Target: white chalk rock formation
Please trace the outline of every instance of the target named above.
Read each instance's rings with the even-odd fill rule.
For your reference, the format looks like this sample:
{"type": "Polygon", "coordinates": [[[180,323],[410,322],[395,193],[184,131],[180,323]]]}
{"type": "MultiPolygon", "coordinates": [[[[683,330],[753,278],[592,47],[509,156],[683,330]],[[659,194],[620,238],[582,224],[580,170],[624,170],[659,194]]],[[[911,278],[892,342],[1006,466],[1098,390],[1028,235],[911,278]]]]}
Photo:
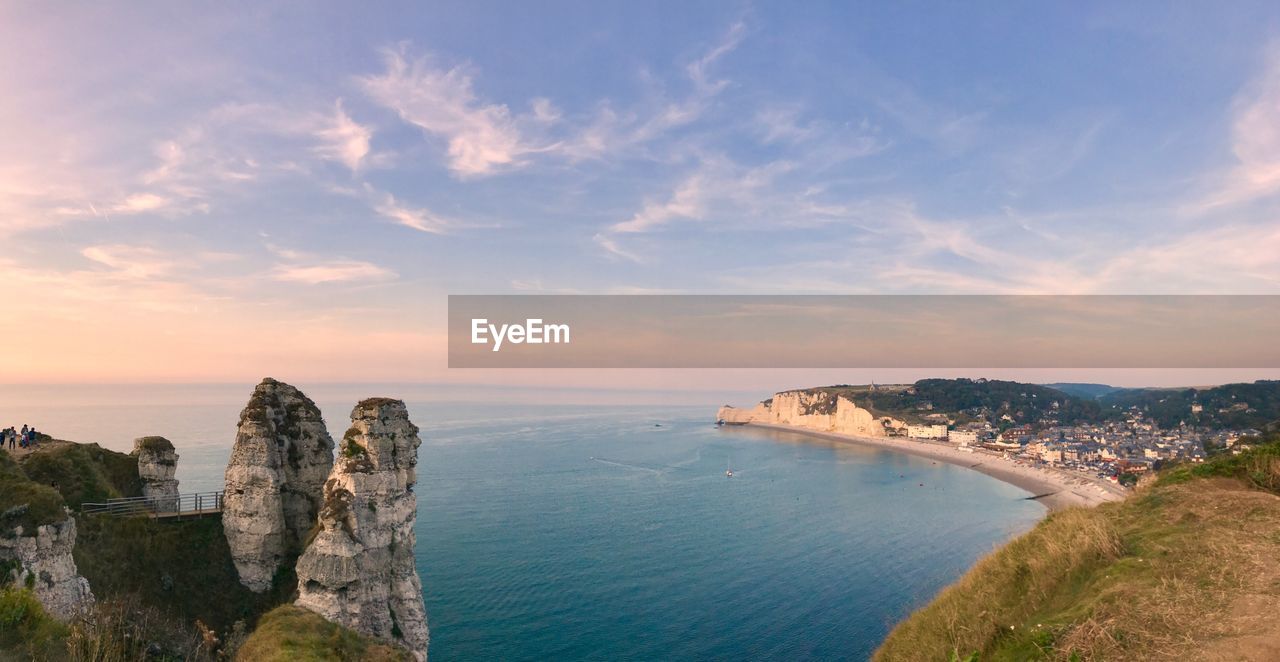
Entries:
{"type": "Polygon", "coordinates": [[[320,530],[296,564],[299,595],[296,604],[361,633],[406,647],[418,660],[425,660],[429,635],[421,585],[414,562],[416,503],[413,487],[416,481],[417,447],[421,444],[417,427],[410,422],[404,403],[398,400],[378,398],[362,401],[352,411],[352,426],[344,436],[331,474],[324,487],[324,505],[320,515],[320,530]]]}
{"type": "Polygon", "coordinates": [[[138,472],[142,485],[142,494],[151,500],[154,509],[162,513],[177,510],[179,490],[176,476],[176,465],[179,457],[172,443],[163,437],[154,436],[135,438],[133,454],[137,458],[138,472]]]}
{"type": "Polygon", "coordinates": [[[886,436],[886,425],[896,427],[901,423],[887,417],[876,417],[871,411],[859,406],[843,394],[818,389],[781,392],[750,409],[740,409],[726,405],[717,411],[717,420],[729,424],[757,423],[794,426],[819,431],[861,436],[877,437],[886,436]]]}
{"type": "Polygon", "coordinates": [[[268,378],[257,386],[249,402],[242,412],[235,442],[225,475],[223,521],[225,533],[241,582],[253,591],[261,592],[269,588],[278,569],[295,558],[301,551],[306,537],[315,524],[320,509],[323,486],[333,464],[333,442],[326,428],[320,411],[313,402],[293,386],[268,378]]]}
{"type": "Polygon", "coordinates": [[[0,538],[0,561],[6,561],[10,567],[10,579],[16,586],[27,586],[48,612],[60,620],[69,621],[93,604],[94,598],[87,580],[79,574],[71,553],[76,541],[75,519],[69,516],[59,522],[37,526],[33,536],[19,526],[0,538]]]}

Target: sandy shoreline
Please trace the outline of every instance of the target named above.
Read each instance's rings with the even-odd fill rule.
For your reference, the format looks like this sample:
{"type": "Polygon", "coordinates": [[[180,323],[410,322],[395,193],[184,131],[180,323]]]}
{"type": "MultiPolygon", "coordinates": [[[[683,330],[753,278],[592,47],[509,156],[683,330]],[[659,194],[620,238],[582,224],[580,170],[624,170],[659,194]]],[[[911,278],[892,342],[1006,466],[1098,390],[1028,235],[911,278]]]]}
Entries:
{"type": "Polygon", "coordinates": [[[1104,502],[1121,500],[1126,497],[1125,489],[1102,480],[1056,469],[1038,468],[1020,464],[993,453],[976,450],[970,454],[948,444],[893,438],[862,437],[774,424],[748,423],[747,426],[790,432],[816,438],[877,448],[924,457],[972,469],[1029,492],[1032,497],[1051,511],[1073,506],[1094,506],[1104,502]]]}

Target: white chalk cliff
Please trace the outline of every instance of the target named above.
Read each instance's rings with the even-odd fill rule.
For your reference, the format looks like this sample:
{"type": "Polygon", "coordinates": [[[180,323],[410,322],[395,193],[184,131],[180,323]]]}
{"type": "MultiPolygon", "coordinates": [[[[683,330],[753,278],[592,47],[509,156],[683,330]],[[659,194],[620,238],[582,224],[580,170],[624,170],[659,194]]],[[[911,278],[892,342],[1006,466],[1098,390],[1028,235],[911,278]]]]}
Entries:
{"type": "Polygon", "coordinates": [[[375,397],[358,403],[351,414],[352,424],[342,440],[333,470],[324,486],[324,505],[320,515],[320,529],[296,564],[299,595],[296,604],[361,633],[406,647],[418,660],[426,660],[429,634],[421,586],[414,561],[417,503],[413,488],[416,481],[417,448],[421,443],[416,426],[409,420],[403,401],[375,397]]]}
{"type": "Polygon", "coordinates": [[[877,417],[869,410],[859,406],[842,394],[837,394],[823,390],[798,390],[776,393],[772,399],[758,404],[750,409],[741,409],[726,405],[717,411],[717,420],[730,424],[756,423],[795,426],[812,430],[860,436],[880,437],[886,435],[886,426],[899,427],[902,422],[886,417],[877,417]]]}
{"type": "Polygon", "coordinates": [[[10,580],[19,586],[29,586],[37,599],[49,613],[63,621],[68,621],[93,604],[94,598],[87,580],[79,574],[71,553],[76,541],[76,527],[74,518],[68,516],[62,521],[38,526],[34,532],[25,531],[21,525],[0,538],[0,560],[16,562],[10,571],[10,580]]]}
{"type": "Polygon", "coordinates": [[[261,592],[270,588],[277,570],[300,553],[306,537],[315,524],[320,509],[323,485],[333,465],[333,443],[317,405],[291,385],[268,378],[257,386],[249,402],[242,412],[236,438],[226,472],[223,517],[224,530],[241,582],[253,591],[261,592]]]}
{"type": "Polygon", "coordinates": [[[178,482],[176,478],[176,464],[179,457],[172,443],[163,437],[150,436],[135,439],[133,453],[137,460],[138,472],[142,485],[142,495],[150,499],[157,511],[170,511],[176,509],[179,493],[178,482]]]}

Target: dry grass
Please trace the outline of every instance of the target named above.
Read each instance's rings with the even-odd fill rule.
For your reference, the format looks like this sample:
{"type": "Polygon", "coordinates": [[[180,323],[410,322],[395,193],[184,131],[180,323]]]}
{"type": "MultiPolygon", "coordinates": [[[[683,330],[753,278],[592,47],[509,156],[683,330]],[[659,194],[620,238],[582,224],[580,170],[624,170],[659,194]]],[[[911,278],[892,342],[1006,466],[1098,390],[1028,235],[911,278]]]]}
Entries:
{"type": "Polygon", "coordinates": [[[947,659],[954,651],[964,655],[974,651],[986,651],[995,642],[1022,627],[1043,602],[1078,575],[1122,555],[1122,543],[1110,520],[1098,510],[1072,509],[1052,514],[1030,532],[981,560],[955,584],[947,588],[931,603],[894,629],[875,656],[881,660],[947,659]]]}
{"type": "MultiPolygon", "coordinates": [[[[876,655],[879,660],[946,659],[956,652],[963,656],[976,651],[982,660],[1075,659],[1085,660],[1280,659],[1280,624],[1273,615],[1280,612],[1280,572],[1273,561],[1280,556],[1280,496],[1258,490],[1238,479],[1208,478],[1158,485],[1122,503],[1058,513],[983,560],[929,604],[895,628],[876,655]]],[[[1261,460],[1249,459],[1241,463],[1255,473],[1261,460]]]]}

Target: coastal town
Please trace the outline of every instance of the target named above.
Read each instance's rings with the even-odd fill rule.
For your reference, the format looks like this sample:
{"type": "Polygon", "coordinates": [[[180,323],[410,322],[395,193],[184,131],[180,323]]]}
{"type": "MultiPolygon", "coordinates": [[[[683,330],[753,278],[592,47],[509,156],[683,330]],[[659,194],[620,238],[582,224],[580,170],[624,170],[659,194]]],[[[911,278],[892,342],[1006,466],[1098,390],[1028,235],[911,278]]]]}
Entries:
{"type": "Polygon", "coordinates": [[[1263,381],[1198,389],[1119,389],[1103,385],[1076,384],[1038,385],[991,379],[923,379],[911,384],[847,384],[782,391],[746,410],[725,405],[717,414],[718,423],[758,425],[800,430],[927,456],[1000,475],[1033,491],[1052,486],[1090,486],[1076,494],[1089,502],[1097,491],[1108,499],[1120,496],[1146,476],[1171,463],[1202,463],[1215,454],[1238,454],[1263,433],[1255,421],[1269,420],[1280,406],[1280,382],[1263,381]]]}
{"type": "MultiPolygon", "coordinates": [[[[980,450],[997,453],[1017,462],[1034,466],[1069,470],[1126,485],[1134,484],[1139,477],[1171,461],[1201,463],[1209,452],[1239,452],[1238,441],[1261,434],[1257,429],[1234,430],[1205,428],[1183,424],[1171,429],[1162,429],[1136,405],[1125,411],[1119,420],[1061,426],[1051,412],[1040,420],[1011,426],[1009,416],[995,417],[981,409],[962,412],[957,416],[939,413],[924,414],[925,423],[885,428],[887,436],[950,444],[964,452],[980,450]]],[[[1051,402],[1048,411],[1058,410],[1059,402],[1051,402]]],[[[1191,413],[1198,413],[1199,405],[1192,405],[1191,413]]]]}

